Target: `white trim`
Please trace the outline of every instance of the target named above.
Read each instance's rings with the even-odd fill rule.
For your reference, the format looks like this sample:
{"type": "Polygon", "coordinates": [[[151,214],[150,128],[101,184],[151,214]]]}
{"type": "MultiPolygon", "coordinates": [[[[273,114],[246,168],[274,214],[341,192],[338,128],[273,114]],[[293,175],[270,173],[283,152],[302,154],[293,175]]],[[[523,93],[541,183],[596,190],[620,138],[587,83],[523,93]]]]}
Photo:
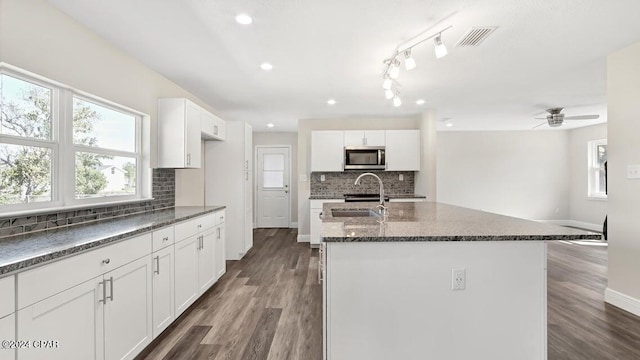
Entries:
{"type": "Polygon", "coordinates": [[[605,291],[605,302],[615,306],[631,313],[635,315],[640,316],[640,300],[619,292],[607,287],[605,291]]]}
{"type": "Polygon", "coordinates": [[[593,231],[601,232],[602,230],[603,224],[596,224],[584,222],[573,220],[535,220],[543,223],[548,223],[563,226],[568,226],[580,228],[588,230],[593,231]]]}
{"type": "Polygon", "coordinates": [[[298,223],[296,222],[291,222],[289,228],[298,228],[298,223]]]}
{"type": "Polygon", "coordinates": [[[310,235],[306,234],[308,235],[298,235],[297,238],[297,242],[305,242],[309,243],[310,241],[310,235]]]}

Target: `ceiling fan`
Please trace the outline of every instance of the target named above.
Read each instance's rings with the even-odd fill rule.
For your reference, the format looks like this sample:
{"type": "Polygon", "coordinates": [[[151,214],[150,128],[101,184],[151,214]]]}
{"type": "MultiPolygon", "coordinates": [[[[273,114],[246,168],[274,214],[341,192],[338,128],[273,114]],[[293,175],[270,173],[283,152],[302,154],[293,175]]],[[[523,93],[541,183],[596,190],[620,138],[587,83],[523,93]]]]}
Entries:
{"type": "Polygon", "coordinates": [[[564,108],[560,107],[552,108],[545,110],[550,114],[545,117],[539,117],[534,119],[544,119],[548,121],[546,123],[542,123],[534,127],[535,128],[539,127],[543,125],[547,124],[551,127],[558,127],[562,125],[564,120],[592,120],[597,119],[601,116],[597,114],[586,115],[570,116],[565,116],[562,112],[564,108]]]}

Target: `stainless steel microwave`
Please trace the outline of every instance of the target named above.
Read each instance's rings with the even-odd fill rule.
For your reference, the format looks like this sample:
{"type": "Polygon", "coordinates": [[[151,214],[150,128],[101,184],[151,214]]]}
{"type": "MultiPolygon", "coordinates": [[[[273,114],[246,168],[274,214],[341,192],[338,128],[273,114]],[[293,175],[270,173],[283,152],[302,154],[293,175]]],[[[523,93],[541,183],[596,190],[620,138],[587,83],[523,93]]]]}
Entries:
{"type": "Polygon", "coordinates": [[[344,156],[344,170],[385,170],[385,147],[371,146],[352,146],[350,147],[345,147],[344,156]]]}

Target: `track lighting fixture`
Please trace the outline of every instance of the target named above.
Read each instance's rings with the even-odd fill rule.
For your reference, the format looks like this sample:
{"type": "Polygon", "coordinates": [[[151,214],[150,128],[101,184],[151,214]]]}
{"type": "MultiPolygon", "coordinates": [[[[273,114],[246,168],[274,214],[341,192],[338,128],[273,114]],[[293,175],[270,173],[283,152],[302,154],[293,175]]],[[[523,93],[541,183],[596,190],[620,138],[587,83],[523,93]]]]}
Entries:
{"type": "Polygon", "coordinates": [[[385,76],[383,82],[383,86],[382,84],[383,89],[387,90],[391,89],[392,83],[392,79],[387,76],[385,76]]]}
{"type": "Polygon", "coordinates": [[[415,68],[416,67],[416,63],[411,54],[411,49],[408,49],[404,51],[404,57],[405,57],[404,61],[406,70],[411,70],[415,68]]]}
{"type": "Polygon", "coordinates": [[[392,79],[397,79],[399,75],[400,69],[400,63],[398,59],[393,59],[389,68],[388,72],[388,76],[392,79]]]}
{"type": "Polygon", "coordinates": [[[389,89],[386,89],[384,93],[385,93],[385,97],[388,101],[389,100],[393,98],[395,94],[393,90],[389,89]]]}
{"type": "Polygon", "coordinates": [[[434,45],[435,55],[438,59],[443,57],[447,55],[448,53],[446,48],[442,41],[441,34],[439,33],[434,39],[434,45]]]}
{"type": "Polygon", "coordinates": [[[447,55],[447,50],[442,40],[442,33],[451,28],[453,26],[449,26],[435,33],[426,31],[403,43],[398,46],[392,56],[383,61],[385,66],[382,86],[385,91],[385,97],[388,99],[393,99],[393,104],[397,107],[401,105],[401,101],[397,93],[392,90],[393,85],[398,86],[394,81],[399,77],[400,69],[400,56],[403,55],[406,70],[413,70],[416,66],[416,62],[412,55],[412,48],[426,41],[433,39],[434,43],[435,56],[439,59],[447,55]]]}
{"type": "Polygon", "coordinates": [[[401,100],[397,93],[393,98],[393,103],[394,107],[398,107],[401,106],[401,100]]]}

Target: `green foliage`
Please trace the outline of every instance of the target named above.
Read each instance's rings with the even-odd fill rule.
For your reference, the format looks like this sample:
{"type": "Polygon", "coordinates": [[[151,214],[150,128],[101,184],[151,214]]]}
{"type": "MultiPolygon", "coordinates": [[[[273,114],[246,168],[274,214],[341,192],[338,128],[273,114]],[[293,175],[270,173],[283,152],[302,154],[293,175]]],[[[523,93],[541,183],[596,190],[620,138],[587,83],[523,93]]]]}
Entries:
{"type": "MultiPolygon", "coordinates": [[[[37,196],[49,194],[46,200],[50,200],[52,156],[50,149],[43,147],[0,144],[0,204],[32,202],[37,196]]],[[[36,86],[27,86],[22,89],[21,98],[13,98],[7,99],[3,96],[1,100],[2,130],[4,134],[30,139],[50,140],[52,125],[51,96],[49,90],[36,86]]],[[[76,161],[76,195],[96,194],[107,186],[107,179],[97,168],[102,165],[102,160],[111,157],[97,154],[77,152],[76,161]]],[[[87,135],[92,133],[95,121],[99,119],[99,114],[87,107],[75,102],[73,111],[74,143],[91,146],[96,144],[96,138],[87,135]]]]}
{"type": "Polygon", "coordinates": [[[136,168],[135,164],[131,162],[128,162],[123,165],[123,169],[125,172],[125,177],[127,180],[127,182],[126,186],[130,188],[135,187],[136,177],[136,168]]]}

